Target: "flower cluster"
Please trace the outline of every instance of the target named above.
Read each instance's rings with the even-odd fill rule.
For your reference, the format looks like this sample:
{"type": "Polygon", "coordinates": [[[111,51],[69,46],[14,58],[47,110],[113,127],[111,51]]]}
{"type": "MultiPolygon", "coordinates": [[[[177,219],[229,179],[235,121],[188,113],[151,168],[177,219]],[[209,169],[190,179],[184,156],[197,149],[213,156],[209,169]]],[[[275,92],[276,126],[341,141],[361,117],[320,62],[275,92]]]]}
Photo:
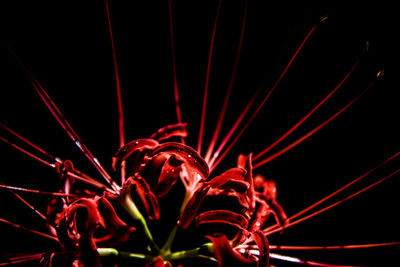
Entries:
{"type": "Polygon", "coordinates": [[[101,266],[103,259],[136,261],[145,266],[170,266],[174,261],[197,258],[201,258],[216,262],[220,266],[250,265],[269,266],[269,248],[268,241],[262,230],[268,216],[272,213],[283,227],[287,222],[287,218],[282,208],[276,201],[276,188],[273,181],[269,181],[260,175],[253,177],[251,155],[240,155],[236,166],[216,176],[210,175],[208,164],[194,149],[180,142],[167,142],[172,138],[186,136],[185,124],[177,124],[162,128],[149,138],[135,140],[120,148],[113,158],[113,170],[128,166],[128,174],[119,190],[105,190],[100,192],[80,191],[75,187],[73,177],[67,174],[74,173],[73,164],[69,161],[58,163],[57,168],[61,178],[61,187],[66,196],[53,201],[48,207],[48,216],[54,219],[52,230],[62,245],[64,252],[52,254],[42,261],[50,264],[57,256],[74,266],[101,266]],[[198,248],[185,248],[179,251],[171,251],[177,231],[195,231],[203,225],[222,225],[230,231],[216,230],[221,227],[206,227],[201,231],[198,248]],[[169,220],[173,220],[174,226],[164,245],[160,247],[148,224],[161,219],[161,214],[169,220]],[[162,213],[162,200],[177,192],[174,187],[182,188],[182,196],[178,196],[180,207],[168,207],[173,210],[178,210],[178,218],[173,218],[166,213],[162,213]],[[229,199],[231,205],[215,205],[205,204],[208,199],[216,198],[229,199]],[[132,239],[138,251],[131,251],[132,239]],[[251,243],[255,245],[244,246],[251,243]]]}

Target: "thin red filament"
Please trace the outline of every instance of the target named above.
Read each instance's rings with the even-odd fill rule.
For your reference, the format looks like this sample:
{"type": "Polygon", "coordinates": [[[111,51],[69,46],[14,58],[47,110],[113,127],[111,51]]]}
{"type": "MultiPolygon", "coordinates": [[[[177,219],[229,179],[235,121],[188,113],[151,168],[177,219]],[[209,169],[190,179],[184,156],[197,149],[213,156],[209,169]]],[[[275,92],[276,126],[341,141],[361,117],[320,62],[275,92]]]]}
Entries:
{"type": "Polygon", "coordinates": [[[205,117],[206,113],[209,85],[211,69],[211,64],[214,46],[215,40],[216,31],[220,12],[222,4],[222,0],[219,0],[212,33],[209,50],[208,57],[206,72],[205,84],[204,91],[202,109],[201,116],[200,129],[199,128],[198,144],[197,151],[200,155],[201,153],[203,136],[204,134],[205,117]]]}
{"type": "MultiPolygon", "coordinates": [[[[124,115],[121,89],[119,73],[117,61],[116,52],[112,29],[110,16],[109,11],[109,5],[108,0],[105,0],[106,13],[111,44],[112,50],[114,70],[116,85],[118,108],[119,135],[120,147],[123,147],[125,144],[124,120],[124,115]]],[[[125,183],[126,169],[125,163],[124,161],[121,165],[121,184],[125,183]]]]}
{"type": "Polygon", "coordinates": [[[357,61],[339,84],[323,99],[308,113],[298,122],[291,128],[279,138],[269,146],[259,153],[254,156],[254,160],[256,160],[262,156],[273,148],[277,145],[295,130],[301,125],[320,107],[340,88],[354,70],[358,64],[360,62],[358,61],[357,61]]]}
{"type": "Polygon", "coordinates": [[[229,102],[230,95],[231,95],[239,63],[241,52],[243,45],[244,36],[247,17],[247,1],[245,1],[245,5],[240,34],[239,42],[235,58],[232,72],[225,97],[221,111],[213,136],[206,153],[205,160],[207,162],[209,162],[218,138],[223,122],[229,102]]]}

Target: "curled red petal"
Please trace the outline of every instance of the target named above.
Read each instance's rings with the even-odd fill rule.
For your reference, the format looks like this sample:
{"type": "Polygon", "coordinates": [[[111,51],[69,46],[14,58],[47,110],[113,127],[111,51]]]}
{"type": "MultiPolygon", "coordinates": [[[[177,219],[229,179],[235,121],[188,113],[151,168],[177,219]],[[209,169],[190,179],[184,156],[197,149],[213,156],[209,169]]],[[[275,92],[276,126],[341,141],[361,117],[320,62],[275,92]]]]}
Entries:
{"type": "Polygon", "coordinates": [[[247,172],[245,176],[245,180],[249,185],[249,187],[246,193],[249,209],[248,211],[249,215],[253,214],[255,209],[256,204],[255,199],[255,193],[253,175],[252,157],[252,153],[251,152],[248,156],[240,155],[239,154],[238,161],[238,167],[244,168],[247,172]]]}
{"type": "Polygon", "coordinates": [[[252,218],[254,218],[251,225],[250,230],[251,231],[253,232],[262,228],[266,222],[272,212],[271,208],[263,201],[259,201],[259,205],[256,209],[256,211],[253,215],[252,218]]]}
{"type": "Polygon", "coordinates": [[[278,222],[281,226],[284,226],[288,224],[288,218],[284,210],[280,204],[273,198],[269,198],[262,194],[257,194],[259,198],[266,202],[271,210],[272,210],[278,222]]]}
{"type": "Polygon", "coordinates": [[[67,224],[71,227],[70,231],[73,236],[73,232],[82,235],[89,235],[93,233],[100,221],[100,216],[97,207],[96,200],[86,198],[82,198],[72,203],[67,209],[66,214],[66,220],[67,224]],[[83,217],[85,222],[81,222],[82,218],[77,216],[78,213],[82,213],[83,209],[86,213],[83,217]],[[77,228],[80,227],[80,229],[77,228]]]}
{"type": "Polygon", "coordinates": [[[214,254],[218,262],[218,267],[224,267],[250,265],[254,262],[254,258],[247,258],[237,252],[233,250],[228,239],[224,234],[219,233],[211,236],[206,236],[206,238],[210,239],[213,244],[214,254]]]}
{"type": "Polygon", "coordinates": [[[188,135],[187,131],[186,130],[187,123],[176,123],[178,124],[174,124],[166,126],[161,128],[156,132],[149,137],[151,138],[160,141],[168,139],[172,137],[187,137],[188,135]]]}
{"type": "Polygon", "coordinates": [[[248,200],[245,195],[246,194],[240,193],[239,193],[233,190],[221,189],[215,188],[211,188],[208,193],[208,196],[225,196],[233,198],[236,198],[238,202],[238,204],[242,206],[246,212],[245,215],[248,217],[250,217],[247,211],[249,209],[249,205],[248,200]]]}
{"type": "Polygon", "coordinates": [[[142,164],[143,168],[140,168],[140,175],[145,178],[150,187],[153,188],[158,182],[160,177],[161,171],[164,165],[167,161],[171,155],[170,155],[166,153],[161,153],[151,157],[146,157],[147,159],[145,164],[142,164]]]}
{"type": "Polygon", "coordinates": [[[173,154],[178,156],[179,158],[184,160],[187,167],[190,167],[191,170],[196,172],[204,179],[208,178],[209,173],[209,169],[207,164],[201,156],[192,148],[183,144],[174,142],[170,142],[161,144],[148,155],[151,157],[161,153],[173,154]]]}
{"type": "Polygon", "coordinates": [[[166,195],[177,180],[179,176],[181,169],[181,164],[184,162],[176,157],[178,156],[173,155],[169,157],[169,159],[165,161],[160,173],[157,184],[154,186],[153,191],[156,195],[158,197],[162,197],[166,195]]]}
{"type": "Polygon", "coordinates": [[[66,225],[68,228],[68,234],[72,240],[77,240],[76,251],[78,259],[77,261],[84,266],[101,266],[101,262],[93,236],[95,230],[100,221],[100,217],[95,199],[82,198],[72,203],[67,209],[66,214],[66,225]]]}
{"type": "Polygon", "coordinates": [[[126,158],[136,151],[151,150],[152,150],[159,145],[158,141],[154,140],[155,139],[143,138],[145,139],[140,139],[134,140],[126,144],[119,149],[112,159],[112,167],[115,171],[117,166],[121,164],[126,158]]]}
{"type": "Polygon", "coordinates": [[[182,228],[188,228],[191,223],[195,217],[199,209],[202,202],[206,196],[208,191],[210,188],[207,184],[203,183],[202,183],[200,187],[195,191],[182,212],[178,221],[178,225],[182,228]]]}
{"type": "Polygon", "coordinates": [[[248,224],[248,222],[247,218],[242,215],[239,214],[228,210],[210,210],[212,211],[207,211],[202,213],[196,217],[196,225],[199,225],[205,223],[220,223],[232,225],[238,227],[239,229],[243,229],[247,228],[248,224]]]}
{"type": "Polygon", "coordinates": [[[241,168],[233,168],[226,171],[222,174],[212,179],[208,182],[211,187],[213,188],[228,189],[232,189],[240,193],[245,193],[249,187],[249,183],[245,181],[244,180],[247,172],[245,169],[241,168]]]}
{"type": "Polygon", "coordinates": [[[127,182],[130,189],[127,193],[130,193],[132,184],[136,186],[136,192],[141,200],[142,200],[144,207],[149,218],[153,220],[158,220],[160,217],[160,211],[159,204],[157,198],[154,193],[150,190],[150,187],[143,177],[141,177],[141,176],[137,174],[133,176],[128,178],[127,182]]]}
{"type": "Polygon", "coordinates": [[[257,264],[258,267],[268,267],[269,265],[269,244],[267,239],[263,232],[259,230],[257,230],[257,231],[251,234],[258,247],[259,251],[259,258],[257,264]]]}
{"type": "Polygon", "coordinates": [[[106,198],[103,197],[98,200],[98,209],[101,215],[101,220],[100,222],[108,234],[103,237],[95,239],[97,247],[113,246],[119,244],[128,240],[131,234],[135,229],[135,228],[128,225],[119,218],[114,209],[112,205],[106,198]]]}

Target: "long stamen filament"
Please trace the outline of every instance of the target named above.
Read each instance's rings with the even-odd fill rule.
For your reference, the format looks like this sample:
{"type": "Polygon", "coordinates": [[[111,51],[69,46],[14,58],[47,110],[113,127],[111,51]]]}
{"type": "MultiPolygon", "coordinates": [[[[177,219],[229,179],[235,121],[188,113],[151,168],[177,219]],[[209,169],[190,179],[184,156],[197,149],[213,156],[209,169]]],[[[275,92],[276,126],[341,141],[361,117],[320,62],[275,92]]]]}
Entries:
{"type": "Polygon", "coordinates": [[[333,208],[334,207],[345,202],[345,201],[349,200],[358,195],[366,191],[379,184],[398,173],[400,173],[400,169],[399,169],[370,185],[356,192],[349,196],[330,205],[313,213],[302,218],[301,218],[289,223],[289,224],[270,231],[262,231],[268,235],[269,235],[280,231],[286,228],[290,227],[299,223],[307,220],[315,216],[333,208]]]}
{"type": "MultiPolygon", "coordinates": [[[[110,37],[112,51],[113,59],[114,71],[116,86],[117,95],[118,109],[118,115],[119,135],[120,147],[123,147],[125,144],[124,120],[123,104],[122,99],[121,87],[118,67],[117,60],[115,45],[114,41],[110,15],[109,9],[109,5],[108,0],[106,0],[105,3],[108,26],[110,37]]],[[[121,166],[121,184],[125,183],[126,169],[126,163],[122,161],[121,166]]]]}
{"type": "Polygon", "coordinates": [[[59,242],[58,238],[54,236],[49,235],[38,231],[34,230],[28,228],[15,223],[9,221],[2,218],[0,218],[0,222],[2,222],[9,225],[22,230],[27,231],[36,235],[38,235],[46,238],[52,240],[59,242]]]}

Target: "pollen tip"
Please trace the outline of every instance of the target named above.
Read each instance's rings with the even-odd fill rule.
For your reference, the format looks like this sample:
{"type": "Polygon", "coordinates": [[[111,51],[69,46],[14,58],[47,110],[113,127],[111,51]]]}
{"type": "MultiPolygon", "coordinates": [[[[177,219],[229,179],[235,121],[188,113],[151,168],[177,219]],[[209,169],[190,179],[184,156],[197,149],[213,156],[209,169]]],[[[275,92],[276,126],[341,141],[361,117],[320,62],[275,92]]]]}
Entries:
{"type": "Polygon", "coordinates": [[[320,19],[320,23],[327,23],[328,17],[328,15],[323,15],[325,16],[321,16],[320,19]]]}
{"type": "Polygon", "coordinates": [[[382,79],[384,75],[384,71],[385,70],[382,69],[378,70],[377,75],[378,76],[376,76],[378,80],[382,79]]]}
{"type": "Polygon", "coordinates": [[[365,51],[368,52],[369,51],[369,47],[370,45],[369,41],[366,41],[365,44],[365,51]]]}

